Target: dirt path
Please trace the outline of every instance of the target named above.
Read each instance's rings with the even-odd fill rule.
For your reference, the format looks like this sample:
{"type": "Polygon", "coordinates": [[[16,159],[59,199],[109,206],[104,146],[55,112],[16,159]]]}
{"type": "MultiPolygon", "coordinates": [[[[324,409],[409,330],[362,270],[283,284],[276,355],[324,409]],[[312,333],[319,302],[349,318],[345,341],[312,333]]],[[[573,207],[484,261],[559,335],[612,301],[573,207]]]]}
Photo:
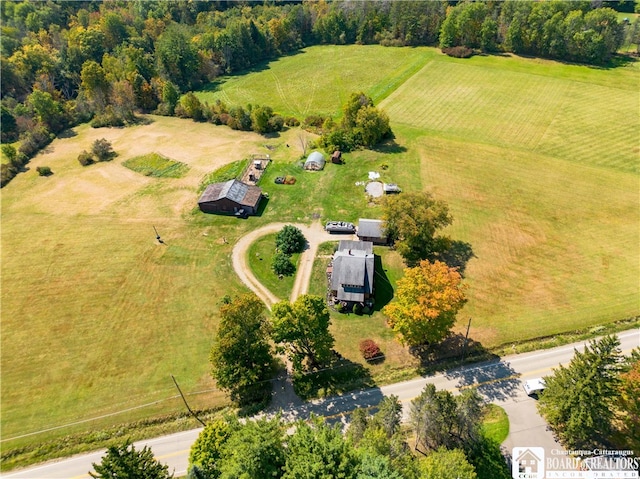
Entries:
{"type": "Polygon", "coordinates": [[[356,239],[355,235],[332,235],[324,230],[323,226],[317,221],[308,226],[303,224],[289,223],[272,223],[255,230],[244,236],[237,242],[232,251],[232,264],[241,281],[249,287],[269,308],[281,299],[272,294],[252,273],[247,263],[247,251],[251,244],[259,238],[267,234],[274,233],[282,229],[285,225],[290,224],[300,229],[307,240],[307,247],[301,255],[297,272],[291,295],[289,299],[292,303],[300,295],[307,293],[311,276],[314,261],[319,245],[323,242],[341,239],[356,239]]]}

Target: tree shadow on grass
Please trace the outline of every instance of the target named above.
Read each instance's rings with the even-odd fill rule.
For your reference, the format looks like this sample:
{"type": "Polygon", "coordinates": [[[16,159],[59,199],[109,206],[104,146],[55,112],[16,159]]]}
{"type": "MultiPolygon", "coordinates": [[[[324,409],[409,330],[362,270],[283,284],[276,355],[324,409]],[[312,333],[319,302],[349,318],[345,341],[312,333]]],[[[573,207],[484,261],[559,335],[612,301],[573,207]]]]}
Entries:
{"type": "Polygon", "coordinates": [[[77,136],[77,131],[76,133],[73,129],[69,128],[70,129],[66,129],[61,132],[57,134],[57,138],[63,139],[75,137],[77,136]]]}
{"type": "Polygon", "coordinates": [[[491,401],[505,399],[515,395],[520,386],[519,375],[508,363],[503,361],[500,357],[490,352],[480,343],[471,339],[466,340],[463,334],[458,333],[451,335],[442,342],[432,347],[427,346],[412,348],[411,353],[420,360],[421,364],[417,372],[423,376],[439,371],[446,371],[445,376],[450,379],[458,380],[456,386],[461,389],[475,387],[479,393],[491,401]]]}
{"type": "Polygon", "coordinates": [[[407,151],[407,148],[404,146],[399,144],[392,138],[381,143],[372,148],[375,151],[388,154],[403,153],[407,151]]]}
{"type": "Polygon", "coordinates": [[[393,299],[394,295],[394,289],[388,278],[385,270],[383,267],[381,258],[379,255],[375,255],[374,260],[374,282],[375,286],[373,311],[379,311],[393,299]]]}
{"type": "Polygon", "coordinates": [[[373,387],[375,383],[368,369],[362,365],[354,362],[342,357],[335,356],[329,365],[325,368],[321,370],[307,373],[296,373],[293,380],[295,392],[301,399],[306,400],[314,398],[321,397],[340,395],[353,390],[373,387]]]}
{"type": "Polygon", "coordinates": [[[457,268],[459,273],[463,275],[468,262],[473,258],[477,257],[474,253],[470,243],[462,241],[454,240],[446,250],[435,254],[433,258],[442,261],[452,268],[457,268]]]}

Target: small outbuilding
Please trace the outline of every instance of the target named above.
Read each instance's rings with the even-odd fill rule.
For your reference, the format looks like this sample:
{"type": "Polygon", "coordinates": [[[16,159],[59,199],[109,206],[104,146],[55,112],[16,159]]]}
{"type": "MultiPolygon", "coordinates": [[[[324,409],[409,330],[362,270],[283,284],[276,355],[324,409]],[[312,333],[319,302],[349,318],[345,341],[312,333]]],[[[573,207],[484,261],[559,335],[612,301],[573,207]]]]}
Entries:
{"type": "Polygon", "coordinates": [[[236,179],[224,182],[209,184],[197,202],[202,212],[216,214],[232,214],[240,216],[252,215],[256,215],[261,201],[263,197],[261,188],[256,186],[248,185],[236,179]]]}
{"type": "Polygon", "coordinates": [[[342,159],[342,155],[341,151],[337,150],[335,151],[334,151],[331,157],[331,159],[332,163],[337,164],[341,164],[343,163],[342,159]]]}
{"type": "Polygon", "coordinates": [[[357,233],[358,238],[362,241],[372,242],[373,244],[382,245],[388,244],[388,237],[385,232],[382,220],[368,219],[359,219],[357,233]]]}
{"type": "Polygon", "coordinates": [[[304,164],[304,169],[307,170],[318,171],[323,169],[326,161],[323,154],[317,151],[313,151],[307,158],[304,164]]]}
{"type": "Polygon", "coordinates": [[[401,192],[401,189],[397,184],[393,183],[383,183],[383,190],[385,194],[396,194],[401,192]]]}

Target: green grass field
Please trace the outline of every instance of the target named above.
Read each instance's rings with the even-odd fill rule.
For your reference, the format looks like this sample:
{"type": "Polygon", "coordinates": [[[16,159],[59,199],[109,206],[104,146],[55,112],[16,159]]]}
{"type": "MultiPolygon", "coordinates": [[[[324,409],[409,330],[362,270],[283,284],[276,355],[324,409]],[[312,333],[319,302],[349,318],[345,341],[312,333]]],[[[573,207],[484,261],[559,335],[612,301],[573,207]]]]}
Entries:
{"type": "Polygon", "coordinates": [[[132,158],[122,163],[126,167],[143,175],[161,178],[179,178],[185,175],[188,170],[188,166],[183,163],[174,161],[156,153],[148,154],[132,158]]]}
{"type": "Polygon", "coordinates": [[[261,69],[242,75],[222,77],[197,94],[201,101],[212,103],[219,99],[229,105],[266,105],[283,115],[297,117],[301,122],[307,115],[316,114],[338,117],[342,105],[353,92],[363,91],[378,103],[419,70],[430,57],[434,56],[434,50],[425,48],[398,49],[351,45],[347,46],[315,46],[307,48],[296,54],[270,62],[261,69]],[[375,57],[375,69],[365,66],[375,57]]]}
{"type": "MultiPolygon", "coordinates": [[[[35,447],[72,433],[184,410],[169,375],[175,375],[194,408],[212,407],[226,402],[210,379],[208,358],[221,297],[246,291],[232,270],[230,253],[235,241],[248,231],[274,221],[348,220],[379,216],[380,209],[355,182],[366,180],[368,171],[379,171],[385,180],[399,183],[404,190],[426,189],[449,203],[455,220],[447,232],[454,240],[469,243],[475,255],[465,267],[470,299],[462,312],[460,328],[472,317],[471,338],[488,347],[609,323],[638,314],[640,264],[638,147],[639,63],[608,70],[519,57],[475,57],[465,61],[446,57],[433,49],[395,49],[355,47],[316,47],[272,63],[244,84],[240,103],[265,103],[286,114],[339,113],[341,101],[354,91],[368,91],[390,115],[395,142],[375,150],[345,154],[346,165],[328,164],[324,172],[304,172],[299,165],[298,129],[268,137],[174,118],[150,117],[150,124],[118,129],[74,128],[75,136],[56,140],[2,191],[2,385],[2,455],[24,446],[35,447]],[[273,160],[259,184],[270,196],[263,215],[245,220],[201,214],[195,205],[202,179],[223,166],[268,151],[273,160]],[[189,166],[182,178],[152,178],[130,170],[121,162],[154,152],[189,166]],[[118,158],[82,169],[76,156],[103,136],[112,142],[118,158]],[[297,177],[296,185],[276,185],[273,178],[287,174],[297,177]],[[56,174],[44,179],[34,171],[38,165],[49,165],[56,174]],[[166,244],[156,243],[154,225],[166,244]],[[312,77],[313,95],[307,90],[312,77]]],[[[416,360],[393,339],[379,312],[371,316],[340,316],[332,320],[337,349],[351,361],[361,361],[355,343],[368,336],[380,342],[387,358],[369,370],[378,383],[415,375],[416,360]]],[[[392,287],[403,266],[395,251],[379,252],[392,287]]],[[[324,271],[319,259],[310,291],[322,294],[324,271]]],[[[239,77],[225,80],[222,86],[244,81],[239,77]]]]}

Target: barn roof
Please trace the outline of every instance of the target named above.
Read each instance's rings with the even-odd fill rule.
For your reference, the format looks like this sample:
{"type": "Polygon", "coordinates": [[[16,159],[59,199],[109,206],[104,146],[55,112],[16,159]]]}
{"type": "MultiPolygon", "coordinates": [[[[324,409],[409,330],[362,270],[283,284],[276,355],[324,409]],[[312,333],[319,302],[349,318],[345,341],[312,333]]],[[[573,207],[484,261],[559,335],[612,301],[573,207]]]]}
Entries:
{"type": "Polygon", "coordinates": [[[209,184],[197,202],[200,203],[214,202],[226,198],[239,204],[245,206],[256,206],[260,199],[262,192],[260,187],[248,185],[238,180],[234,179],[225,182],[209,184]]]}

